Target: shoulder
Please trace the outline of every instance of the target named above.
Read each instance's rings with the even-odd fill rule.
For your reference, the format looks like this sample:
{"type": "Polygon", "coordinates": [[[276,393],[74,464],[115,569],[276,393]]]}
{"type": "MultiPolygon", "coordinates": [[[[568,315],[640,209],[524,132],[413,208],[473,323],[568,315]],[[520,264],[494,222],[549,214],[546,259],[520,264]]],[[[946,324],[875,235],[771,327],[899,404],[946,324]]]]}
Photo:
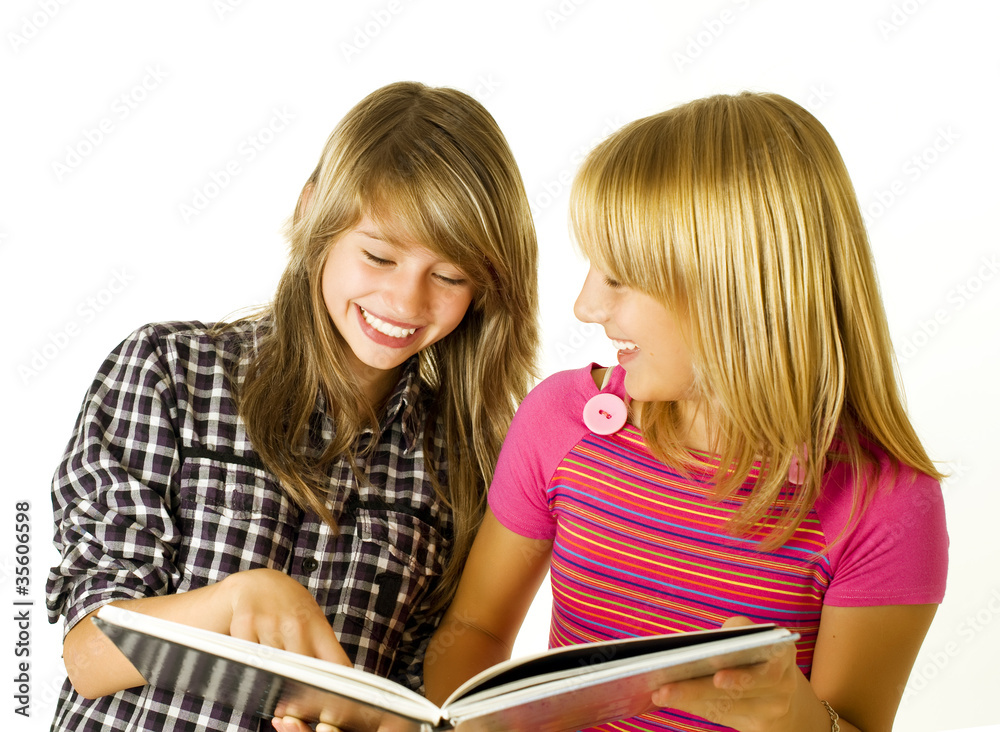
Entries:
{"type": "Polygon", "coordinates": [[[597,391],[593,373],[599,371],[603,374],[604,368],[592,363],[582,368],[557,372],[545,378],[531,390],[522,403],[518,411],[541,412],[552,410],[567,412],[579,405],[580,409],[597,391]]]}
{"type": "Polygon", "coordinates": [[[874,463],[867,468],[862,476],[856,475],[849,463],[839,463],[832,468],[827,475],[817,506],[846,519],[856,507],[861,511],[854,518],[867,524],[880,523],[912,525],[924,517],[943,512],[943,498],[939,481],[907,465],[896,462],[881,447],[870,448],[874,463]]]}
{"type": "Polygon", "coordinates": [[[939,481],[908,466],[896,463],[880,448],[871,450],[876,462],[859,478],[846,463],[837,465],[829,472],[816,507],[826,538],[830,545],[828,554],[834,574],[830,595],[833,604],[847,605],[868,604],[907,604],[940,602],[943,597],[947,570],[948,537],[943,496],[939,481]],[[865,476],[870,484],[864,493],[865,476]]]}
{"type": "Polygon", "coordinates": [[[136,329],[119,344],[109,356],[109,360],[132,356],[155,357],[165,362],[186,361],[204,362],[238,360],[241,356],[253,351],[264,328],[263,322],[250,320],[226,325],[206,324],[199,321],[171,321],[148,323],[136,329]]]}
{"type": "Polygon", "coordinates": [[[549,511],[545,489],[559,462],[588,433],[582,417],[584,405],[598,390],[591,375],[595,365],[591,364],[580,369],[559,372],[546,378],[531,391],[519,407],[501,450],[489,493],[489,505],[500,522],[515,533],[532,538],[547,539],[553,536],[554,520],[549,511]]]}
{"type": "Polygon", "coordinates": [[[255,351],[260,324],[254,321],[221,327],[196,321],[171,321],[149,323],[138,328],[121,341],[108,355],[98,370],[90,392],[100,398],[123,389],[129,392],[139,388],[145,393],[164,394],[189,387],[199,390],[227,388],[232,378],[239,378],[255,351]]]}

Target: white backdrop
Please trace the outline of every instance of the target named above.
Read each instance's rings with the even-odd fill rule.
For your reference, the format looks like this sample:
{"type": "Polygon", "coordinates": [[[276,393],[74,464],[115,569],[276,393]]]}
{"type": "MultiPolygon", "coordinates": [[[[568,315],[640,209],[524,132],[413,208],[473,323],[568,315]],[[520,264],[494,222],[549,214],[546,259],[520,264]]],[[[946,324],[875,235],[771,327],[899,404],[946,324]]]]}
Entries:
{"type": "MultiPolygon", "coordinates": [[[[477,96],[498,119],[521,165],[540,235],[545,373],[615,357],[602,332],[575,322],[570,308],[586,269],[567,238],[567,186],[582,156],[598,139],[629,120],[710,93],[747,89],[779,91],[812,109],[840,144],[867,216],[911,414],[930,452],[951,475],[945,486],[952,544],[949,590],[911,677],[896,729],[935,732],[998,723],[996,659],[1000,650],[1000,548],[993,527],[1000,502],[995,485],[1000,337],[1000,248],[993,217],[998,191],[997,83],[999,7],[989,0],[845,0],[821,3],[790,0],[637,1],[558,0],[485,4],[434,0],[371,0],[335,3],[240,0],[160,3],[5,0],[0,16],[0,126],[0,287],[6,312],[1,444],[6,477],[0,509],[0,604],[11,621],[0,623],[0,710],[6,729],[47,730],[62,673],[59,628],[45,622],[43,583],[52,559],[48,484],[91,378],[108,351],[138,325],[162,319],[215,319],[268,299],[285,262],[281,227],[332,126],[362,95],[400,78],[459,87],[477,96]],[[16,596],[15,504],[30,502],[30,594],[16,596]],[[30,718],[16,715],[18,662],[29,662],[30,718]],[[23,632],[14,616],[27,608],[30,624],[23,632]]],[[[544,647],[548,609],[542,593],[518,641],[518,654],[544,647]]]]}

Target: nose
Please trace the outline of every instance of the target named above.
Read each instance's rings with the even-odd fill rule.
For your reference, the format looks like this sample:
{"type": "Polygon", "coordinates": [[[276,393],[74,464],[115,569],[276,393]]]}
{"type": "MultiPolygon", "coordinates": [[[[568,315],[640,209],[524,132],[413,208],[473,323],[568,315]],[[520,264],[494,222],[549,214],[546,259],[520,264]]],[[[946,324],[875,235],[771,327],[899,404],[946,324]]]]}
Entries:
{"type": "Polygon", "coordinates": [[[428,284],[423,277],[413,272],[400,268],[400,270],[392,280],[384,295],[385,301],[392,311],[389,315],[403,321],[416,320],[423,314],[427,306],[428,298],[428,284]]]}
{"type": "Polygon", "coordinates": [[[574,314],[581,322],[602,323],[607,319],[607,309],[601,280],[604,276],[591,265],[583,285],[574,305],[574,314]]]}

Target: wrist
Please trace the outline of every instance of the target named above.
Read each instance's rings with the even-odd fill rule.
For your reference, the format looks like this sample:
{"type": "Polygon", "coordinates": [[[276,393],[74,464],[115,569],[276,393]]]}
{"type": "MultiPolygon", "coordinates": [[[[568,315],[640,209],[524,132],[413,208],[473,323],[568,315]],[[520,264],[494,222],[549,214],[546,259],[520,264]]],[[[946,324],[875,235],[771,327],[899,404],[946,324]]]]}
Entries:
{"type": "Polygon", "coordinates": [[[821,704],[823,705],[830,717],[831,723],[831,732],[841,732],[839,721],[839,716],[829,703],[824,700],[821,700],[821,704]]]}
{"type": "Polygon", "coordinates": [[[799,685],[784,725],[779,728],[791,732],[847,732],[856,728],[846,725],[837,717],[836,726],[829,710],[833,707],[818,697],[809,681],[804,675],[800,675],[799,685]]]}

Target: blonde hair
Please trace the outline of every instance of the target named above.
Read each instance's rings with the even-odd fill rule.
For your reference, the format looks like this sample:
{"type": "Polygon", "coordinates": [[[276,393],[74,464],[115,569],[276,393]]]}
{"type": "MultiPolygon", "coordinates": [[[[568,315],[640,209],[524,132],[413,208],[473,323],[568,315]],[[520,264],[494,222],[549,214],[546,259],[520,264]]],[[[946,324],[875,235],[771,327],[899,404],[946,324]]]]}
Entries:
{"type": "MultiPolygon", "coordinates": [[[[878,481],[872,443],[887,451],[895,472],[901,463],[939,479],[906,414],[895,374],[895,361],[864,223],[845,165],[829,133],[810,112],[780,95],[749,93],[708,97],[634,122],[607,138],[585,160],[571,190],[571,218],[576,239],[586,255],[610,277],[651,296],[680,314],[694,363],[696,392],[703,401],[721,453],[716,480],[718,497],[732,496],[760,465],[754,488],[735,520],[735,529],[761,531],[770,547],[782,544],[802,521],[818,496],[827,460],[848,460],[859,478],[853,513],[863,511],[878,481]],[[786,479],[794,457],[804,469],[804,483],[790,495],[786,479]]],[[[641,404],[643,432],[652,449],[667,462],[691,465],[691,455],[677,440],[675,404],[641,404]]]]}
{"type": "Polygon", "coordinates": [[[424,443],[427,472],[455,517],[451,559],[434,594],[442,604],[451,596],[484,509],[484,498],[503,439],[515,409],[533,381],[538,340],[536,267],[537,243],[524,186],[511,152],[494,119],[475,99],[457,90],[401,81],[379,89],[357,104],[332,132],[289,225],[290,257],[268,314],[274,326],[263,340],[238,394],[239,408],[254,447],[297,505],[310,508],[336,526],[326,507],[329,466],[345,454],[353,466],[358,438],[366,426],[376,427],[376,405],[369,404],[347,364],[347,345],[332,323],[322,294],[322,270],[332,245],[367,214],[379,227],[380,235],[391,241],[416,241],[459,267],[475,286],[474,301],[456,330],[419,354],[421,377],[433,394],[424,443]],[[335,424],[335,438],[318,457],[304,451],[318,392],[324,397],[335,424]],[[435,424],[440,420],[443,433],[436,436],[445,449],[435,450],[435,424]]]}

